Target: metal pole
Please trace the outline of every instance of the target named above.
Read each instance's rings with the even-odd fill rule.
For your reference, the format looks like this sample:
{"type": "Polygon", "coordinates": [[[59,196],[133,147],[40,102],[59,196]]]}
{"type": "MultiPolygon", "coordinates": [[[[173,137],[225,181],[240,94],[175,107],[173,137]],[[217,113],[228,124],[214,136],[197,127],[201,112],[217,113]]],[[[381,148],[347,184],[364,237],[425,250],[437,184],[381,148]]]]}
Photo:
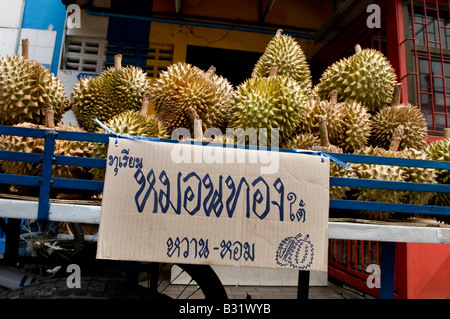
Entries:
{"type": "Polygon", "coordinates": [[[396,242],[382,242],[381,260],[381,264],[380,299],[393,299],[394,282],[395,260],[395,254],[396,242]]]}
{"type": "Polygon", "coordinates": [[[298,280],[298,284],[297,299],[301,300],[305,300],[308,299],[309,291],[310,275],[310,271],[299,271],[298,280]]]}

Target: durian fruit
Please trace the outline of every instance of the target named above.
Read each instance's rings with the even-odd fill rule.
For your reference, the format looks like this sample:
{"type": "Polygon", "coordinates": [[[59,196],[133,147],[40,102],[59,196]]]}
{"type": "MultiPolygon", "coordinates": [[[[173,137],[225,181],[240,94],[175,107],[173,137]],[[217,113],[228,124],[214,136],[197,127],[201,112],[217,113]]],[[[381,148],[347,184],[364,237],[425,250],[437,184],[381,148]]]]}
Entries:
{"type": "MultiPolygon", "coordinates": [[[[0,136],[0,150],[33,153],[44,153],[44,138],[25,137],[8,135],[0,136]]],[[[89,149],[89,142],[62,140],[55,140],[54,155],[88,157],[89,149]]],[[[41,174],[42,164],[37,163],[6,161],[2,161],[2,169],[7,174],[12,174],[34,176],[38,176],[41,174]]],[[[22,127],[36,129],[49,129],[59,131],[86,132],[78,127],[69,124],[54,126],[54,113],[51,105],[47,105],[45,113],[45,125],[41,125],[25,122],[13,126],[18,127],[22,127]]],[[[54,165],[52,169],[52,176],[60,178],[89,179],[91,178],[87,168],[73,166],[59,165],[54,165]]],[[[25,186],[14,185],[10,188],[20,194],[27,195],[38,195],[40,191],[36,188],[25,186]]],[[[65,190],[54,190],[54,192],[68,192],[65,190]]],[[[83,193],[80,190],[76,193],[83,193]]]]}
{"type": "Polygon", "coordinates": [[[105,70],[97,77],[93,78],[82,79],[74,85],[72,97],[69,102],[69,106],[73,109],[78,125],[88,131],[92,132],[96,130],[97,126],[93,119],[97,119],[102,122],[106,122],[111,118],[119,114],[129,110],[139,111],[142,101],[143,96],[150,84],[150,80],[142,69],[132,66],[121,67],[121,55],[115,55],[115,65],[105,70]]]}
{"type": "Polygon", "coordinates": [[[299,149],[310,150],[314,145],[318,145],[320,144],[320,140],[317,136],[316,134],[310,133],[300,133],[292,136],[284,142],[281,146],[281,148],[290,149],[294,148],[299,149]]]}
{"type": "Polygon", "coordinates": [[[369,112],[374,113],[382,107],[391,103],[393,93],[396,80],[396,74],[394,69],[384,55],[380,52],[374,49],[366,49],[362,50],[358,44],[356,47],[356,53],[348,58],[344,58],[334,63],[326,69],[317,85],[317,93],[321,99],[328,99],[331,91],[334,89],[338,90],[339,101],[357,101],[368,108],[369,112]]]}
{"type": "Polygon", "coordinates": [[[355,101],[346,101],[348,102],[337,103],[334,108],[343,109],[344,115],[343,119],[344,123],[344,130],[343,134],[338,135],[337,139],[332,141],[338,146],[342,148],[345,153],[351,153],[367,146],[371,133],[372,122],[371,121],[371,115],[366,107],[359,102],[355,101]]]}
{"type": "MultiPolygon", "coordinates": [[[[150,102],[150,95],[148,90],[144,95],[141,105],[141,110],[137,111],[129,110],[117,115],[113,117],[104,124],[112,131],[116,134],[149,137],[166,138],[170,137],[161,123],[154,114],[148,115],[150,102]]],[[[89,143],[89,153],[91,157],[98,158],[106,158],[108,146],[104,143],[93,143],[89,143]]],[[[93,175],[93,180],[104,180],[105,169],[92,168],[88,171],[93,175]]],[[[104,134],[110,134],[105,129],[99,128],[95,133],[104,134]]]]}
{"type": "Polygon", "coordinates": [[[158,79],[150,86],[151,98],[155,108],[157,118],[161,120],[170,135],[174,129],[181,128],[185,128],[192,129],[192,125],[193,120],[192,116],[194,111],[202,122],[203,129],[212,128],[218,128],[224,130],[226,127],[226,116],[231,100],[232,86],[228,80],[215,74],[215,69],[213,66],[206,72],[193,65],[183,62],[179,62],[169,66],[166,71],[161,72],[158,79]]]}
{"type": "MultiPolygon", "coordinates": [[[[357,178],[366,179],[372,179],[388,181],[396,181],[400,182],[404,181],[404,176],[407,172],[404,168],[387,165],[381,165],[361,163],[353,163],[350,165],[357,178]]],[[[368,201],[392,203],[402,203],[404,195],[403,191],[379,189],[353,188],[350,193],[353,198],[360,201],[368,201]]],[[[390,212],[368,211],[363,211],[359,214],[364,218],[380,220],[388,220],[394,214],[390,212]]],[[[355,154],[378,156],[389,156],[386,150],[381,148],[368,146],[355,152],[355,154]]]]}
{"type": "Polygon", "coordinates": [[[306,110],[300,126],[301,132],[319,135],[319,117],[323,116],[326,118],[328,137],[332,144],[333,144],[341,138],[345,131],[345,124],[344,119],[346,115],[343,103],[337,103],[337,90],[334,89],[329,100],[309,99],[306,105],[306,110]]]}
{"type": "Polygon", "coordinates": [[[13,125],[25,122],[36,124],[44,124],[44,108],[47,103],[53,106],[55,115],[55,121],[59,122],[67,107],[67,97],[63,86],[57,77],[42,65],[34,61],[28,60],[28,39],[26,38],[22,40],[22,56],[15,55],[11,57],[7,57],[0,60],[0,125],[13,125]]]}
{"type": "Polygon", "coordinates": [[[399,146],[399,150],[410,148],[421,150],[425,148],[427,136],[427,126],[425,117],[419,108],[410,104],[400,104],[400,99],[401,85],[399,82],[396,87],[395,92],[391,106],[386,106],[379,110],[372,118],[372,132],[370,140],[371,145],[383,148],[388,149],[395,129],[400,125],[404,125],[404,131],[402,140],[399,146]]]}
{"type": "Polygon", "coordinates": [[[312,82],[310,69],[305,55],[300,45],[296,41],[295,39],[288,35],[283,35],[281,29],[279,29],[274,37],[267,46],[264,52],[256,64],[251,75],[252,78],[259,77],[268,77],[273,66],[277,68],[278,75],[282,75],[292,77],[299,83],[300,87],[305,94],[310,97],[312,93],[312,82]]]}
{"type": "Polygon", "coordinates": [[[276,75],[276,68],[272,68],[272,76],[257,78],[250,78],[238,86],[233,94],[229,115],[229,128],[237,129],[241,129],[244,133],[251,128],[259,137],[259,141],[264,140],[270,147],[272,138],[276,138],[269,135],[272,129],[278,129],[279,135],[278,145],[282,145],[289,138],[293,135],[299,125],[305,111],[308,98],[303,92],[298,82],[291,77],[276,75]],[[266,132],[259,136],[260,130],[265,128],[266,132]]]}
{"type": "MultiPolygon", "coordinates": [[[[408,167],[404,167],[401,169],[405,170],[405,174],[403,175],[405,183],[406,182],[425,183],[434,184],[436,183],[436,170],[430,168],[408,167]]],[[[434,197],[434,193],[426,192],[418,192],[406,191],[402,203],[409,204],[426,205],[430,203],[431,199],[434,197]]],[[[423,150],[417,150],[412,148],[410,149],[406,149],[399,151],[386,151],[386,154],[391,157],[422,160],[431,160],[427,153],[423,150]]],[[[410,214],[401,214],[399,212],[398,217],[407,216],[410,214]]]]}
{"type": "MultiPolygon", "coordinates": [[[[440,161],[450,161],[450,138],[447,137],[443,139],[429,144],[426,149],[427,154],[431,160],[440,161]]],[[[436,193],[432,201],[433,204],[439,206],[450,206],[450,194],[446,193],[436,193]]],[[[436,181],[441,184],[450,184],[450,170],[437,170],[437,174],[436,181]]],[[[450,224],[450,216],[444,215],[438,215],[434,217],[440,222],[444,222],[446,224],[450,224]]]]}
{"type": "MultiPolygon", "coordinates": [[[[305,133],[297,134],[288,139],[282,146],[282,148],[294,148],[298,149],[319,151],[333,153],[342,153],[342,149],[332,145],[328,138],[328,126],[325,115],[316,116],[317,121],[319,122],[317,130],[319,131],[320,139],[318,138],[316,134],[310,133],[305,133]]],[[[352,172],[330,161],[330,176],[337,177],[352,177],[352,172]]],[[[330,186],[330,198],[336,199],[340,199],[344,198],[346,193],[349,189],[348,187],[330,186]]]]}
{"type": "Polygon", "coordinates": [[[335,88],[330,95],[330,100],[317,100],[313,99],[308,102],[306,111],[301,126],[301,131],[313,133],[318,131],[319,125],[318,119],[321,116],[326,116],[328,136],[331,144],[341,148],[344,152],[349,153],[366,146],[371,132],[371,116],[366,107],[356,101],[338,102],[337,90],[335,88]]]}

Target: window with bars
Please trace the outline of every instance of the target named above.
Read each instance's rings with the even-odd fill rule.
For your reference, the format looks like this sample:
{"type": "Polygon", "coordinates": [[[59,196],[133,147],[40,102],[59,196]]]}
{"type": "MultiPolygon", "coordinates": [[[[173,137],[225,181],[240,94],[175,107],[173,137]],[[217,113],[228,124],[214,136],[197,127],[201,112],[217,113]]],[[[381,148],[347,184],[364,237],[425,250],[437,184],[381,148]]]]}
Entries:
{"type": "Polygon", "coordinates": [[[62,62],[62,68],[66,70],[74,70],[84,72],[90,72],[99,73],[104,69],[106,48],[106,40],[94,38],[74,37],[68,36],[65,41],[63,61],[62,62]]]}
{"type": "Polygon", "coordinates": [[[426,118],[430,135],[442,135],[444,128],[449,127],[450,97],[450,22],[449,9],[450,5],[448,1],[430,0],[404,0],[405,32],[405,50],[407,66],[408,99],[412,103],[419,106],[426,118]]]}
{"type": "Polygon", "coordinates": [[[145,46],[136,44],[126,43],[108,43],[106,54],[107,56],[105,65],[106,67],[113,66],[114,55],[118,54],[122,54],[122,65],[133,65],[141,68],[146,71],[149,77],[156,78],[160,72],[166,69],[173,61],[173,45],[165,44],[151,43],[145,46]]]}
{"type": "Polygon", "coordinates": [[[65,42],[64,53],[62,61],[62,68],[66,70],[74,70],[82,72],[89,72],[100,73],[106,68],[114,65],[114,55],[118,54],[122,54],[122,66],[133,65],[141,68],[147,72],[148,76],[156,78],[160,72],[166,69],[173,62],[173,45],[152,43],[143,45],[124,43],[107,43],[107,39],[102,39],[79,37],[72,37],[68,36],[65,42]]]}

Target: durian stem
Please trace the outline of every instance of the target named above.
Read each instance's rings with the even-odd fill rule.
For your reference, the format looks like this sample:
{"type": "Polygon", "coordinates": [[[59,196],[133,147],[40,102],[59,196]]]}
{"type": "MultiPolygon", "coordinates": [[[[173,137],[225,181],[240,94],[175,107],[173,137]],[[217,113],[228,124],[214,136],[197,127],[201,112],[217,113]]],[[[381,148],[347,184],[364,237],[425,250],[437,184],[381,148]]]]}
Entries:
{"type": "Polygon", "coordinates": [[[330,147],[331,145],[328,138],[327,123],[326,119],[324,116],[320,116],[319,119],[319,131],[321,143],[322,148],[323,147],[330,147]]]}
{"type": "Polygon", "coordinates": [[[273,77],[277,75],[278,69],[277,67],[272,67],[270,68],[269,77],[273,77]]]}
{"type": "Polygon", "coordinates": [[[202,123],[196,111],[191,107],[187,109],[186,113],[190,120],[193,124],[194,132],[194,139],[198,141],[202,141],[203,140],[203,136],[202,123]]]}
{"type": "Polygon", "coordinates": [[[275,38],[281,37],[283,30],[282,29],[278,29],[276,33],[275,38]]]}
{"type": "Polygon", "coordinates": [[[23,38],[22,41],[22,56],[26,59],[28,60],[29,58],[29,39],[27,38],[23,38]]]}
{"type": "Polygon", "coordinates": [[[402,85],[401,83],[397,83],[395,86],[392,100],[391,105],[392,106],[398,106],[400,105],[401,93],[402,85]]]}
{"type": "Polygon", "coordinates": [[[150,97],[150,91],[148,90],[144,92],[143,99],[143,100],[140,112],[141,115],[147,116],[149,111],[150,97]]]}
{"type": "Polygon", "coordinates": [[[444,128],[444,136],[443,134],[444,139],[449,139],[450,137],[450,128],[444,128]]]}
{"type": "Polygon", "coordinates": [[[208,70],[204,75],[205,78],[207,79],[211,79],[214,74],[215,74],[216,70],[216,68],[215,67],[211,65],[208,70]]]}
{"type": "Polygon", "coordinates": [[[358,44],[356,44],[355,47],[355,53],[357,54],[361,52],[362,50],[361,46],[358,44]]]}
{"type": "Polygon", "coordinates": [[[334,104],[336,104],[338,101],[338,91],[335,89],[333,89],[330,94],[330,102],[334,104]]]}
{"type": "Polygon", "coordinates": [[[54,110],[51,104],[45,104],[44,111],[44,125],[48,128],[52,129],[55,127],[54,116],[54,110]]]}
{"type": "Polygon", "coordinates": [[[399,150],[400,144],[403,138],[404,134],[404,127],[403,125],[399,125],[394,131],[392,139],[390,144],[389,151],[393,151],[395,152],[399,150]]]}
{"type": "Polygon", "coordinates": [[[120,54],[118,54],[114,56],[114,68],[116,69],[120,69],[122,66],[122,55],[120,54]]]}

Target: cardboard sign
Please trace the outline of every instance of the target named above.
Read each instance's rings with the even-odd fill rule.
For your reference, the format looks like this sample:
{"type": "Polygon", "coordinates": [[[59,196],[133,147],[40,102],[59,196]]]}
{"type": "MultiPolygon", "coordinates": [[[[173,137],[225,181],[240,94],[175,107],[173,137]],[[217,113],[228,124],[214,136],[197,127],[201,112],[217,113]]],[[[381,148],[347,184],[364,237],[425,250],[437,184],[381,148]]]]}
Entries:
{"type": "Polygon", "coordinates": [[[156,142],[111,138],[109,146],[100,224],[97,257],[103,259],[242,266],[327,271],[329,187],[329,158],[295,153],[217,146],[183,143],[156,142]]]}

